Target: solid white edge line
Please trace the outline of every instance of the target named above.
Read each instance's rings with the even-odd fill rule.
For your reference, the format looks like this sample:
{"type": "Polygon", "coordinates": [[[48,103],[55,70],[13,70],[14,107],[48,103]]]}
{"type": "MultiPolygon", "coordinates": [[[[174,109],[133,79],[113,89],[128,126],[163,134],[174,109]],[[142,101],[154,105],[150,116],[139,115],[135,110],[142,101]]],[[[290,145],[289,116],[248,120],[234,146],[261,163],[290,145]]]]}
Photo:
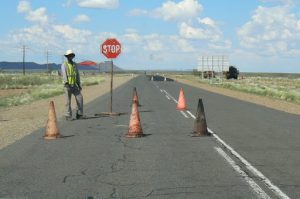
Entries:
{"type": "Polygon", "coordinates": [[[224,158],[237,173],[247,182],[256,194],[257,194],[258,198],[265,199],[270,199],[270,198],[262,189],[258,184],[243,171],[240,166],[235,163],[222,149],[218,147],[214,147],[217,152],[224,158]]]}
{"type": "Polygon", "coordinates": [[[164,96],[169,100],[170,100],[170,97],[167,95],[164,96]]]}
{"type": "MultiPolygon", "coordinates": [[[[266,177],[259,171],[253,166],[245,159],[231,147],[227,144],[217,135],[210,129],[208,128],[209,133],[211,133],[216,140],[228,150],[230,151],[230,153],[240,160],[246,167],[249,171],[250,171],[255,175],[260,178],[260,180],[264,182],[269,189],[277,196],[282,199],[290,199],[290,197],[288,196],[283,192],[266,177]]],[[[186,111],[191,115],[192,118],[196,119],[196,118],[190,111],[186,111]]]]}
{"type": "Polygon", "coordinates": [[[196,119],[196,117],[189,111],[185,111],[194,119],[196,119]]]}
{"type": "Polygon", "coordinates": [[[274,192],[275,195],[282,199],[290,199],[290,197],[288,196],[283,192],[266,177],[259,171],[253,166],[245,159],[231,147],[227,144],[217,135],[210,129],[208,127],[208,130],[217,140],[219,142],[233,155],[241,161],[246,167],[246,168],[259,178],[260,178],[260,180],[264,182],[269,189],[274,192]]]}
{"type": "Polygon", "coordinates": [[[166,93],[165,94],[169,96],[175,103],[178,103],[178,101],[171,95],[165,90],[162,91],[166,93]]]}
{"type": "MultiPolygon", "coordinates": [[[[218,136],[210,129],[208,127],[208,130],[219,143],[225,147],[228,151],[242,162],[246,167],[246,168],[259,178],[260,178],[260,180],[264,182],[269,189],[278,197],[282,199],[290,199],[290,197],[288,196],[283,192],[266,177],[259,171],[254,167],[245,159],[231,147],[227,144],[218,136]]],[[[178,103],[171,95],[164,90],[164,92],[170,96],[176,104],[177,103],[178,103]]],[[[191,116],[194,120],[195,119],[197,118],[189,111],[187,111],[191,116]]]]}
{"type": "Polygon", "coordinates": [[[180,111],[182,115],[186,118],[189,118],[187,114],[185,112],[181,111],[180,111]]]}

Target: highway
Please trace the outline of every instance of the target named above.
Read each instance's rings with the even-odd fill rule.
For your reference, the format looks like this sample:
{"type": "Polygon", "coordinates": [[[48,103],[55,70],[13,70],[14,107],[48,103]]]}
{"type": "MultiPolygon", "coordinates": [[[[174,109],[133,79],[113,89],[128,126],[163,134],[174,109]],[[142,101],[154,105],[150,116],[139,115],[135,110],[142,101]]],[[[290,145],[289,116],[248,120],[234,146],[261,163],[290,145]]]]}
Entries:
{"type": "Polygon", "coordinates": [[[45,128],[41,128],[30,135],[5,148],[0,151],[0,198],[41,198],[45,199],[60,198],[96,199],[121,198],[148,198],[152,199],[165,198],[179,199],[190,198],[300,198],[300,116],[294,115],[213,93],[173,81],[164,81],[159,77],[152,78],[141,75],[114,90],[113,95],[113,111],[123,113],[119,116],[109,117],[103,116],[94,118],[95,114],[108,111],[110,97],[109,93],[84,106],[87,119],[70,121],[59,118],[59,127],[61,134],[66,137],[53,140],[43,140],[45,128]],[[140,138],[126,138],[131,110],[132,91],[135,86],[137,90],[140,104],[139,111],[144,137],[140,138]],[[191,137],[199,98],[203,99],[208,128],[213,136],[201,137],[191,137]],[[188,111],[176,111],[176,105],[180,88],[184,90],[188,111]]]}

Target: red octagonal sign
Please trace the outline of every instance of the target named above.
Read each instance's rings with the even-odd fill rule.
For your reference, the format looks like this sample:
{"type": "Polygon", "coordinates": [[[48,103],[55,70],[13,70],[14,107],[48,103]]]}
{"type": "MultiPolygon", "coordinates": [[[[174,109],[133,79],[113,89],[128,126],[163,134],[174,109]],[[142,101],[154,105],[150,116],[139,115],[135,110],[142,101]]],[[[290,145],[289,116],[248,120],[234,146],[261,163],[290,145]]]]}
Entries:
{"type": "Polygon", "coordinates": [[[101,50],[103,55],[110,59],[116,58],[121,52],[121,45],[117,39],[114,38],[110,38],[108,39],[102,43],[101,48],[101,50]]]}

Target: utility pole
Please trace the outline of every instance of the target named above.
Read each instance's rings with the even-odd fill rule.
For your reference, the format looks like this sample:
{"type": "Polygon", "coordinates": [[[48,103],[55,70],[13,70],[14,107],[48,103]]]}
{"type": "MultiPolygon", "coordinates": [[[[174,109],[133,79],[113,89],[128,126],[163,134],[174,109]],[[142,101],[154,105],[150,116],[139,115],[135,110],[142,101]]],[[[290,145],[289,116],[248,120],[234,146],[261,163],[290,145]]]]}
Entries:
{"type": "Polygon", "coordinates": [[[23,45],[23,75],[25,75],[25,53],[26,47],[27,46],[23,45]]]}
{"type": "Polygon", "coordinates": [[[51,69],[49,65],[49,56],[50,54],[48,50],[46,52],[47,66],[47,71],[51,76],[51,69]]]}

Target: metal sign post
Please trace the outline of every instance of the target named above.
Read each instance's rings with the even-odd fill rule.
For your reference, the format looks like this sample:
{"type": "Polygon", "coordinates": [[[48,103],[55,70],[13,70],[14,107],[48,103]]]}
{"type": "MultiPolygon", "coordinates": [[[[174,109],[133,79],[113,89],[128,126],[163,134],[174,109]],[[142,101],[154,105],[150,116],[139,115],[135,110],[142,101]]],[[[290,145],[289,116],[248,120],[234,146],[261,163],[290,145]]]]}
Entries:
{"type": "Polygon", "coordinates": [[[112,114],[112,106],[113,94],[112,89],[113,91],[113,72],[114,74],[113,65],[113,60],[111,60],[111,76],[110,91],[110,111],[112,114]]]}
{"type": "Polygon", "coordinates": [[[113,65],[113,59],[117,58],[117,57],[121,52],[121,45],[117,39],[113,38],[108,38],[102,43],[101,47],[101,51],[103,55],[109,59],[111,59],[111,74],[110,93],[110,112],[104,112],[96,115],[104,115],[117,116],[121,114],[122,113],[119,113],[113,112],[113,72],[114,74],[113,65]]]}

